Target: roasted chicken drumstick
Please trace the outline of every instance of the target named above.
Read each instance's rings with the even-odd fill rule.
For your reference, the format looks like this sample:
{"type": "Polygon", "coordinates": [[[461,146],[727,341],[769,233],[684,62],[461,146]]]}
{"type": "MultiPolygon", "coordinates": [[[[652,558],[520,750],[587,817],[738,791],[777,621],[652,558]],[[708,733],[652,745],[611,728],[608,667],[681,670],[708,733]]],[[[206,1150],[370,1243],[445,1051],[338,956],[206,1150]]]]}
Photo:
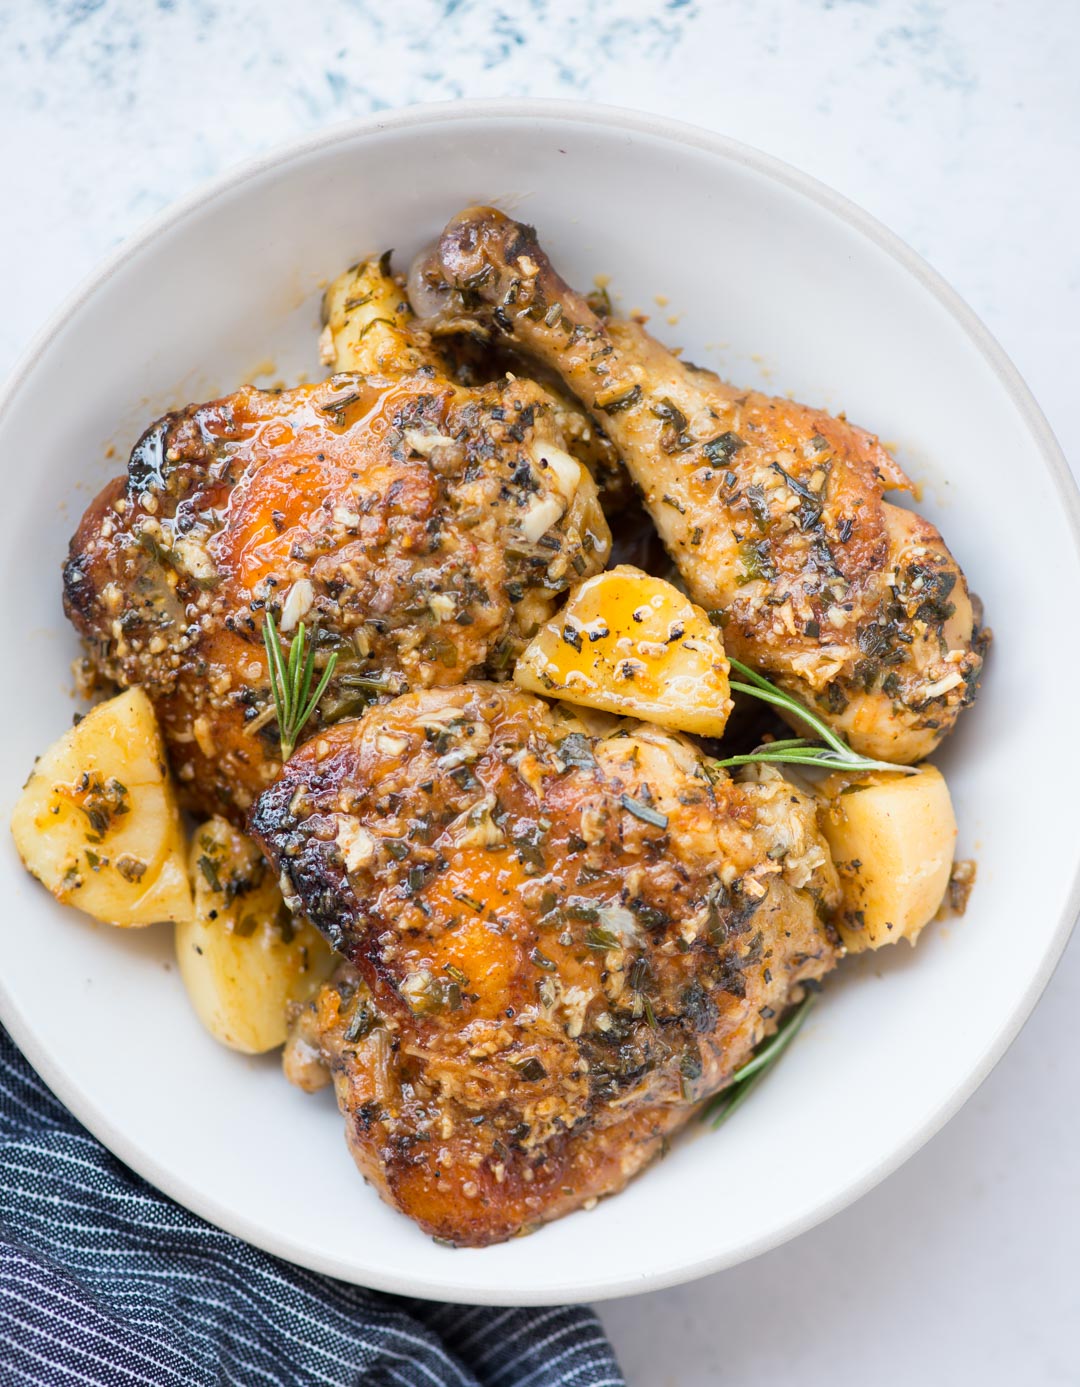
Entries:
{"type": "Polygon", "coordinates": [[[496,1242],[620,1188],[750,1053],[803,983],[830,970],[840,953],[826,917],[837,899],[837,880],[810,800],[770,771],[759,782],[737,783],[714,771],[685,738],[650,725],[601,718],[602,728],[505,684],[475,683],[413,694],[376,707],[304,744],[255,807],[251,829],[282,875],[288,901],[314,922],[350,963],[303,1014],[286,1058],[287,1071],[310,1088],[331,1071],[355,1160],[385,1198],[436,1236],[472,1246],[496,1242]]]}
{"type": "Polygon", "coordinates": [[[135,447],[126,476],[114,480],[89,508],[73,540],[65,572],[65,607],[103,674],[121,685],[142,685],[155,704],[185,803],[204,812],[223,812],[240,825],[251,802],[279,770],[280,750],[263,641],[264,613],[272,612],[287,647],[303,620],[322,666],[337,651],[336,675],[307,731],[364,707],[373,696],[502,675],[570,583],[603,567],[611,541],[590,474],[566,451],[557,402],[531,381],[506,379],[469,390],[449,379],[425,335],[415,331],[403,293],[380,261],[351,270],[328,294],[327,351],[340,371],[323,383],[280,392],[246,388],[219,401],[170,413],[151,427],[135,447]]]}
{"type": "Polygon", "coordinates": [[[488,207],[468,209],[449,224],[424,273],[438,269],[452,292],[436,305],[437,316],[461,325],[471,314],[557,374],[597,418],[618,449],[695,601],[718,614],[729,650],[828,717],[858,751],[875,758],[911,763],[929,754],[975,694],[982,663],[982,642],[964,576],[933,525],[883,500],[885,490],[913,490],[900,468],[873,435],[825,412],[726,384],[710,372],[683,363],[635,323],[601,320],[558,275],[536,241],[535,231],[488,207]]]}

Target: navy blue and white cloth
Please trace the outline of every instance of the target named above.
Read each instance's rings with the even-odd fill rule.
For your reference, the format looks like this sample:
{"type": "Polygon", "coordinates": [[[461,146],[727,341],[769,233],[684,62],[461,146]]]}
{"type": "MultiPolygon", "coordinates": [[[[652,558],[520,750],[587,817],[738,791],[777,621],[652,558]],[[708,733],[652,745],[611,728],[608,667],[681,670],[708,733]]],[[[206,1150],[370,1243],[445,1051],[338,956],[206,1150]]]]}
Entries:
{"type": "Polygon", "coordinates": [[[0,1382],[5,1387],[69,1387],[235,1387],[577,1387],[626,1387],[595,1313],[584,1307],[505,1309],[436,1304],[384,1296],[297,1268],[247,1245],[209,1225],[158,1193],[104,1149],[49,1092],[4,1032],[0,1030],[0,1382]]]}

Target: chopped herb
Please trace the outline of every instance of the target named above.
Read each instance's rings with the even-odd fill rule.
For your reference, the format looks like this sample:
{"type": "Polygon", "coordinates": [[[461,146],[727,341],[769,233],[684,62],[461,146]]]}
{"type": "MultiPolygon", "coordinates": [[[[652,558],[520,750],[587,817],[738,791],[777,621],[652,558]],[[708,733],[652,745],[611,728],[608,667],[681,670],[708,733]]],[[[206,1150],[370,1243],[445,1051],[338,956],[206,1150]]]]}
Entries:
{"type": "Polygon", "coordinates": [[[746,446],[744,440],[737,434],[731,431],[727,431],[717,437],[702,444],[702,450],[711,463],[718,467],[725,466],[737,452],[746,446]]]}
{"type": "Polygon", "coordinates": [[[786,483],[792,492],[800,498],[801,503],[796,516],[800,528],[804,530],[813,528],[819,523],[824,503],[824,494],[815,491],[789,474],[777,461],[769,465],[786,483]]]}
{"type": "Polygon", "coordinates": [[[206,854],[202,854],[197,860],[197,864],[211,890],[217,894],[224,894],[216,864],[212,858],[206,854]]]}
{"type": "Polygon", "coordinates": [[[87,817],[96,836],[91,841],[101,842],[109,825],[110,817],[107,811],[103,808],[83,803],[80,808],[87,817]]]}
{"type": "Polygon", "coordinates": [[[128,813],[130,809],[127,799],[127,788],[114,778],[104,781],[98,773],[84,773],[75,787],[73,795],[77,807],[88,819],[92,832],[86,835],[86,841],[95,844],[102,842],[114,818],[128,813]]]}
{"type": "Polygon", "coordinates": [[[765,541],[753,541],[747,540],[739,545],[739,557],[743,570],[736,580],[741,584],[759,580],[772,581],[778,576],[765,541]]]}
{"type": "Polygon", "coordinates": [[[160,544],[154,536],[145,530],[141,530],[137,536],[137,541],[140,547],[159,565],[165,567],[175,567],[175,560],[173,555],[160,544]]]}
{"type": "MultiPolygon", "coordinates": [[[[326,404],[319,407],[321,412],[335,416],[335,423],[340,423],[345,410],[351,405],[359,401],[360,397],[358,392],[354,391],[330,401],[326,404]]],[[[390,323],[389,319],[377,318],[368,322],[360,332],[358,340],[362,340],[365,335],[376,322],[390,323]]]]}
{"type": "Polygon", "coordinates": [[[595,403],[597,407],[609,414],[621,412],[638,403],[642,396],[642,390],[640,384],[634,384],[633,386],[611,397],[597,398],[595,403]]]}
{"type": "Polygon", "coordinates": [[[802,499],[821,509],[821,497],[804,484],[793,477],[783,467],[780,463],[775,461],[769,465],[787,484],[790,489],[802,499]]]}
{"type": "Polygon", "coordinates": [[[752,485],[746,488],[745,498],[759,530],[763,532],[767,529],[770,517],[770,512],[764,489],[761,485],[752,485]]]}
{"type": "Polygon", "coordinates": [[[620,796],[620,803],[625,810],[640,820],[651,825],[665,830],[668,825],[668,816],[639,800],[625,793],[620,796]]]}
{"type": "Polygon", "coordinates": [[[571,733],[558,744],[557,749],[559,758],[568,768],[573,767],[584,769],[589,769],[595,767],[596,763],[591,747],[586,737],[580,733],[571,733]]]}
{"type": "Polygon", "coordinates": [[[462,1002],[461,986],[454,980],[434,977],[424,969],[423,973],[410,975],[401,990],[412,1012],[419,1016],[435,1015],[443,1012],[460,1010],[462,1002]]]}
{"type": "Polygon", "coordinates": [[[656,929],[663,928],[670,924],[670,917],[663,911],[651,905],[639,897],[630,901],[629,908],[644,927],[648,929],[656,929]]]}
{"type": "Polygon", "coordinates": [[[700,1054],[696,1048],[684,1050],[680,1058],[679,1067],[683,1097],[688,1101],[693,1099],[695,1082],[700,1078],[703,1071],[703,1066],[700,1054]]]}
{"type": "Polygon", "coordinates": [[[529,871],[530,876],[540,874],[546,867],[542,846],[545,841],[545,833],[539,825],[526,820],[510,837],[517,849],[519,858],[529,871]]]}
{"type": "Polygon", "coordinates": [[[595,925],[586,931],[584,941],[588,948],[599,951],[604,951],[621,948],[621,940],[611,932],[595,925]]]}
{"type": "Polygon", "coordinates": [[[676,432],[682,432],[687,426],[687,419],[685,415],[670,399],[666,397],[651,407],[651,412],[657,417],[670,423],[676,432]]]}
{"type": "Polygon", "coordinates": [[[631,991],[641,993],[652,978],[651,970],[648,960],[644,957],[637,957],[631,967],[628,979],[631,991]]]}
{"type": "Polygon", "coordinates": [[[528,1082],[534,1082],[547,1078],[547,1070],[539,1059],[533,1056],[522,1059],[516,1059],[509,1061],[517,1071],[520,1078],[528,1082]]]}
{"type": "Polygon", "coordinates": [[[418,864],[409,868],[406,874],[406,883],[408,892],[413,895],[417,894],[422,891],[429,877],[432,873],[432,868],[430,864],[418,864]]]}
{"type": "Polygon", "coordinates": [[[719,1014],[716,1004],[704,988],[700,980],[695,978],[682,992],[681,997],[682,1013],[695,1032],[704,1034],[712,1032],[715,1028],[719,1014]]]}
{"type": "Polygon", "coordinates": [[[611,316],[612,310],[611,298],[606,287],[597,287],[586,295],[586,303],[593,313],[602,318],[611,316]]]}
{"type": "Polygon", "coordinates": [[[376,1023],[376,1015],[366,1006],[360,1004],[355,1011],[344,1033],[344,1038],[348,1041],[355,1041],[365,1038],[372,1030],[376,1023]]]}

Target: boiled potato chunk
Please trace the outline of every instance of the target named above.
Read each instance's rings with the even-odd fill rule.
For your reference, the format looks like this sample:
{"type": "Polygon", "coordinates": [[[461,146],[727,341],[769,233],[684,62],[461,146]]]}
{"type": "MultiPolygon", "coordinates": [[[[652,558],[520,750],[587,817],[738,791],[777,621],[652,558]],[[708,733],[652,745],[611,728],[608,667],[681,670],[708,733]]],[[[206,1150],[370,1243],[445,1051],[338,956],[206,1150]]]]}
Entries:
{"type": "Polygon", "coordinates": [[[331,973],[335,957],[313,926],[293,919],[285,906],[273,872],[255,844],[223,819],[215,816],[196,831],[191,848],[191,870],[195,899],[194,917],[177,925],[175,942],[180,971],[192,1005],[206,1029],[220,1042],[243,1053],[261,1053],[281,1045],[286,1037],[287,1004],[305,1001],[331,973]]]}
{"type": "Polygon", "coordinates": [[[366,374],[399,374],[430,364],[412,336],[404,330],[414,317],[405,294],[391,275],[387,257],[365,261],[352,267],[331,283],[324,294],[323,309],[325,326],[320,343],[320,354],[324,364],[334,372],[356,372],[366,374]]]}
{"type": "Polygon", "coordinates": [[[187,919],[193,911],[180,818],[155,713],[144,691],[135,688],[96,706],[39,758],[14,812],[11,827],[24,865],[62,902],[73,905],[100,920],[122,926],[142,926],[157,921],[187,919]]]}
{"type": "Polygon", "coordinates": [[[576,588],[559,614],[540,630],[517,663],[514,678],[520,686],[535,693],[709,737],[721,737],[732,707],[728,682],[729,667],[720,634],[703,611],[670,584],[625,564],[597,575],[576,588]]]}
{"type": "Polygon", "coordinates": [[[931,766],[922,766],[912,775],[876,773],[855,777],[845,771],[832,775],[817,788],[822,800],[821,824],[840,878],[844,898],[837,924],[844,942],[850,952],[878,948],[904,937],[914,944],[921,930],[937,913],[948,885],[954,854],[957,828],[948,788],[941,774],[931,766]]]}

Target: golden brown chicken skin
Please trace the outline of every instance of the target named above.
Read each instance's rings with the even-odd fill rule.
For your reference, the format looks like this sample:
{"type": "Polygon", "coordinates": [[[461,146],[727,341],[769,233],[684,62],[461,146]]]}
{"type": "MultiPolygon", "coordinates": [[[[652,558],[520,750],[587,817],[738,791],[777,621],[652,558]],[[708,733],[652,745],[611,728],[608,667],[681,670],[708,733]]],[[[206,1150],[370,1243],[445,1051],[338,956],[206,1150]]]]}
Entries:
{"type": "Polygon", "coordinates": [[[557,372],[614,441],[695,601],[718,614],[731,654],[758,668],[825,716],[866,756],[911,763],[931,752],[977,691],[984,645],[963,574],[931,523],[882,499],[887,489],[912,491],[909,480],[873,435],[825,412],[726,384],[712,374],[682,362],[633,322],[602,321],[555,272],[532,231],[492,208],[470,208],[445,230],[434,260],[457,296],[447,314],[457,322],[479,312],[518,348],[557,372]]]}
{"type": "Polygon", "coordinates": [[[502,1240],[622,1187],[746,1057],[806,981],[830,970],[840,953],[826,916],[837,900],[836,879],[809,799],[775,775],[741,784],[714,770],[685,738],[648,725],[601,719],[602,727],[504,684],[477,683],[407,695],[328,730],[302,747],[254,809],[251,830],[279,870],[288,902],[313,920],[352,966],[325,987],[300,1021],[286,1069],[308,1088],[318,1083],[319,1062],[332,1071],[354,1158],[385,1198],[437,1237],[474,1246],[502,1240]]]}
{"type": "Polygon", "coordinates": [[[611,541],[589,473],[565,452],[552,400],[530,381],[505,379],[472,391],[461,388],[423,363],[402,376],[339,374],[322,383],[277,393],[248,388],[220,400],[167,415],[145,434],[132,453],[127,476],[113,481],[89,508],[73,540],[65,572],[65,607],[104,675],[122,685],[142,685],[155,703],[185,803],[201,812],[224,812],[237,822],[279,768],[280,752],[263,643],[264,613],[271,610],[288,648],[302,619],[324,665],[333,650],[339,655],[335,677],[305,735],[385,694],[507,673],[515,656],[572,581],[603,567],[611,541]]]}
{"type": "MultiPolygon", "coordinates": [[[[416,258],[408,279],[408,294],[398,312],[409,315],[406,320],[412,339],[425,342],[429,351],[436,351],[458,380],[470,385],[488,382],[508,372],[534,379],[557,400],[560,409],[559,422],[574,455],[587,466],[597,484],[607,519],[637,504],[632,482],[612,441],[597,420],[586,412],[553,369],[515,350],[512,340],[492,322],[480,320],[475,313],[458,313],[456,292],[447,284],[437,260],[429,255],[416,258]]],[[[327,340],[337,344],[338,335],[331,333],[327,340]]],[[[349,295],[354,301],[357,295],[350,286],[349,295]]],[[[338,350],[334,359],[342,360],[338,350]]]]}
{"type": "MultiPolygon", "coordinates": [[[[596,482],[606,516],[624,508],[631,499],[631,483],[614,446],[604,432],[562,385],[557,374],[508,350],[505,336],[472,319],[457,323],[436,318],[433,332],[421,321],[405,293],[402,279],[391,273],[389,254],[354,265],[327,288],[323,303],[324,326],[320,344],[322,360],[330,370],[383,374],[403,374],[428,367],[469,387],[486,385],[510,374],[535,380],[553,400],[556,423],[572,455],[587,467],[596,482]]],[[[418,262],[409,289],[427,313],[435,310],[449,291],[436,266],[428,271],[418,262]]]]}

